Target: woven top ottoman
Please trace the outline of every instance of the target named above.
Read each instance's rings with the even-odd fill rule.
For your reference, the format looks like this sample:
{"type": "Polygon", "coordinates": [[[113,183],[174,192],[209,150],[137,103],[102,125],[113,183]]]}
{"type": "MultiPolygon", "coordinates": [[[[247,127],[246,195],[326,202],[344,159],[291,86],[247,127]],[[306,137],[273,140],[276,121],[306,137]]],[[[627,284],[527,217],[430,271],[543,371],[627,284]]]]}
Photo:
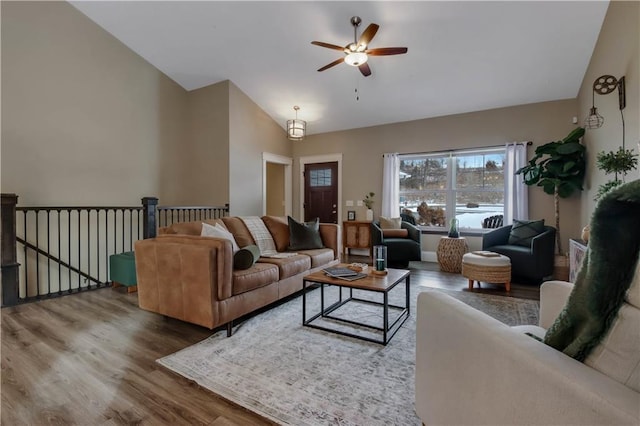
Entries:
{"type": "Polygon", "coordinates": [[[511,266],[510,259],[506,256],[496,253],[488,251],[474,251],[463,255],[462,260],[462,275],[469,279],[469,289],[473,289],[474,281],[492,283],[504,283],[507,292],[510,292],[511,270],[511,266]]]}

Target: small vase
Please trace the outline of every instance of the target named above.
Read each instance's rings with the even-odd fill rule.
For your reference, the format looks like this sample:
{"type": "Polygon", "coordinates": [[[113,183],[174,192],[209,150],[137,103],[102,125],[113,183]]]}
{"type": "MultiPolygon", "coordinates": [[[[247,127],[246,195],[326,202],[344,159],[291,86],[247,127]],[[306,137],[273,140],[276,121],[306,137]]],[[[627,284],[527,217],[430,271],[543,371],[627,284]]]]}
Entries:
{"type": "Polygon", "coordinates": [[[590,233],[590,225],[587,225],[582,229],[581,238],[583,241],[587,242],[589,241],[590,233]]]}
{"type": "Polygon", "coordinates": [[[454,218],[455,219],[451,219],[450,224],[450,228],[448,233],[448,237],[451,238],[459,238],[458,226],[459,220],[454,218]]]}
{"type": "Polygon", "coordinates": [[[373,221],[373,210],[371,209],[367,209],[366,212],[366,220],[369,221],[373,221]]]}

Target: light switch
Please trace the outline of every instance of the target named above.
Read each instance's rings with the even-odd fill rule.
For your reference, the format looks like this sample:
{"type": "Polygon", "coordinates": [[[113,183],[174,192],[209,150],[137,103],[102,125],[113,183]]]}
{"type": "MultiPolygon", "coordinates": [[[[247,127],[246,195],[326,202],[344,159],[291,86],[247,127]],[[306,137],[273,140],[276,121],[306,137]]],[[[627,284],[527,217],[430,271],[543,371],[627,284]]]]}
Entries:
{"type": "Polygon", "coordinates": [[[352,206],[354,206],[353,200],[346,200],[346,205],[347,207],[352,206]]]}
{"type": "Polygon", "coordinates": [[[357,206],[363,206],[363,201],[361,200],[357,200],[357,206]]]}

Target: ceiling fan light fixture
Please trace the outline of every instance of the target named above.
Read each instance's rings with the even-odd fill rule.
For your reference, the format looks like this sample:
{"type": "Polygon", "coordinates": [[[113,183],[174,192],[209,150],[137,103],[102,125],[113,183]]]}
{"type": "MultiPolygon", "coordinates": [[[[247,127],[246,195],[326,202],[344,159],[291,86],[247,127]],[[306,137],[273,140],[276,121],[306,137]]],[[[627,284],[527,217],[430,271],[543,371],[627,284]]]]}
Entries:
{"type": "Polygon", "coordinates": [[[345,63],[351,66],[357,67],[367,62],[368,58],[367,54],[363,52],[356,52],[358,51],[347,54],[344,60],[345,63]]]}
{"type": "Polygon", "coordinates": [[[294,105],[294,109],[296,114],[296,119],[287,120],[286,125],[287,135],[289,140],[299,141],[304,139],[306,132],[306,121],[297,119],[297,113],[300,107],[294,105]]]}

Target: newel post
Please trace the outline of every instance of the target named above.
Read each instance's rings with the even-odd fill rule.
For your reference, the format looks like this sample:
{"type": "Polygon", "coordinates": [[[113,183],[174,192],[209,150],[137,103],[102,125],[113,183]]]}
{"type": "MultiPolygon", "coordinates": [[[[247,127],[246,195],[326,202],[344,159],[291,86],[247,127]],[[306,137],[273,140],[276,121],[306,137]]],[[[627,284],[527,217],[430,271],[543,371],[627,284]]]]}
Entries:
{"type": "Polygon", "coordinates": [[[1,283],[2,287],[2,306],[12,306],[17,304],[19,300],[19,263],[17,263],[16,222],[16,208],[18,196],[15,194],[3,194],[1,196],[0,220],[1,224],[1,263],[2,279],[1,283]]]}
{"type": "Polygon", "coordinates": [[[157,227],[157,210],[158,198],[154,197],[142,197],[143,211],[143,239],[154,238],[156,237],[157,227]]]}

